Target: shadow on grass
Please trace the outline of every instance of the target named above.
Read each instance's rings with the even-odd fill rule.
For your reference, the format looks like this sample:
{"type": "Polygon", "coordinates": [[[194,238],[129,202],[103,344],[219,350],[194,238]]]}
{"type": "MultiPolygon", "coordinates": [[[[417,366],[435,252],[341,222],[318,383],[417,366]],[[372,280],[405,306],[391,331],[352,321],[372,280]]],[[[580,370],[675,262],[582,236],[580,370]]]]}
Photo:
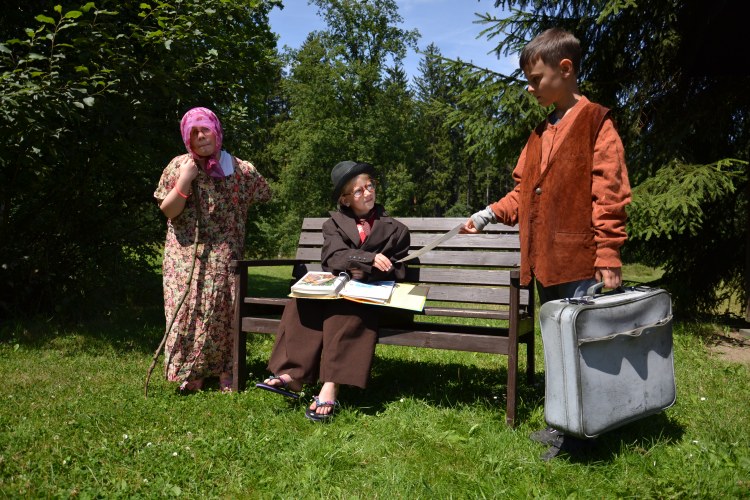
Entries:
{"type": "MultiPolygon", "coordinates": [[[[497,354],[497,369],[483,368],[467,363],[444,361],[398,359],[399,351],[413,348],[388,346],[389,353],[376,352],[368,389],[346,386],[341,388],[340,398],[343,405],[355,408],[362,413],[372,415],[385,410],[391,404],[405,397],[421,400],[433,407],[454,408],[458,406],[485,405],[497,410],[499,420],[505,421],[507,368],[501,365],[506,357],[497,354]]],[[[533,384],[526,383],[525,371],[519,374],[517,420],[521,422],[527,419],[543,401],[543,374],[537,374],[533,384]]],[[[253,374],[247,385],[247,390],[253,390],[254,384],[268,375],[267,357],[252,354],[263,340],[251,338],[248,343],[248,372],[253,374]]],[[[319,390],[320,384],[305,387],[305,392],[311,396],[319,390]]]]}
{"type": "Polygon", "coordinates": [[[669,417],[667,413],[662,412],[630,423],[603,434],[588,442],[588,446],[586,450],[563,455],[569,462],[590,464],[598,462],[612,462],[627,449],[647,456],[655,445],[667,445],[678,443],[682,438],[686,428],[669,417]]]}
{"type": "MultiPolygon", "coordinates": [[[[344,387],[341,391],[341,401],[343,405],[364,414],[373,415],[387,410],[390,405],[405,397],[422,401],[431,407],[448,409],[480,405],[497,411],[497,422],[504,424],[506,408],[506,390],[507,368],[500,365],[504,357],[498,355],[498,369],[480,367],[465,363],[399,359],[397,350],[386,353],[376,353],[370,383],[367,389],[344,387]]],[[[626,449],[634,450],[646,456],[656,444],[669,444],[679,442],[684,435],[684,427],[669,417],[667,412],[661,412],[605,433],[592,441],[593,446],[589,450],[565,456],[564,460],[579,463],[611,462],[626,449]]],[[[517,424],[524,424],[544,403],[544,372],[537,372],[533,384],[526,383],[525,373],[519,373],[517,419],[517,424]]],[[[267,374],[265,357],[257,354],[248,359],[248,369],[259,379],[267,374]]],[[[307,386],[305,391],[310,395],[315,394],[319,386],[307,386]]],[[[256,379],[248,381],[248,390],[252,390],[256,379]]],[[[265,342],[268,347],[271,342],[257,339],[250,343],[265,342]]],[[[546,447],[539,445],[540,456],[546,447]]],[[[248,352],[253,352],[249,343],[248,352]]],[[[391,349],[409,349],[400,347],[391,349]]]]}
{"type": "MultiPolygon", "coordinates": [[[[351,403],[360,405],[365,413],[374,413],[382,410],[390,403],[406,396],[422,400],[434,406],[449,408],[464,405],[482,404],[499,408],[504,416],[506,406],[507,368],[499,364],[504,362],[505,357],[497,355],[498,369],[483,368],[468,364],[453,362],[417,361],[375,357],[371,382],[367,390],[352,389],[351,403]]],[[[519,379],[518,389],[519,397],[518,418],[523,419],[531,413],[539,400],[536,387],[525,385],[525,375],[519,379]]],[[[348,390],[346,399],[350,399],[348,390]]]]}
{"type": "MultiPolygon", "coordinates": [[[[161,285],[161,276],[155,274],[144,279],[141,288],[141,293],[121,301],[92,299],[77,318],[41,317],[3,320],[0,324],[0,342],[14,343],[29,349],[40,349],[49,346],[53,342],[59,345],[66,337],[75,338],[75,348],[85,353],[96,353],[104,348],[113,349],[119,353],[132,352],[153,353],[163,337],[166,326],[161,285]]],[[[249,285],[258,293],[270,296],[283,296],[288,287],[289,280],[264,276],[251,276],[249,285]]]]}

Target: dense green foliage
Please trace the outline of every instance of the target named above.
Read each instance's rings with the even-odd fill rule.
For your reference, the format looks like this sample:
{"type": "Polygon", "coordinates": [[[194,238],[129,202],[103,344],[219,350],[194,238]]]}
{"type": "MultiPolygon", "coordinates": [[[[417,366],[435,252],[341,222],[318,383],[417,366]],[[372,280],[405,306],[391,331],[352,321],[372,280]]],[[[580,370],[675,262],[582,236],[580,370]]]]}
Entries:
{"type": "MultiPolygon", "coordinates": [[[[331,199],[330,171],[334,164],[347,158],[389,166],[388,174],[381,179],[384,185],[400,183],[399,172],[409,177],[408,162],[413,153],[410,138],[411,125],[407,111],[412,101],[400,63],[409,47],[414,48],[417,35],[394,26],[401,21],[394,0],[376,0],[371,2],[331,1],[314,1],[328,26],[328,30],[310,33],[302,46],[285,56],[290,67],[288,77],[282,81],[281,90],[289,115],[274,128],[273,156],[280,166],[277,198],[279,223],[274,228],[270,238],[283,237],[282,252],[289,252],[295,243],[302,218],[307,215],[325,216],[335,205],[331,199]]],[[[397,207],[405,204],[395,189],[387,197],[387,204],[397,207]]]]}
{"type": "MultiPolygon", "coordinates": [[[[379,200],[396,216],[466,216],[503,196],[512,186],[511,171],[529,132],[546,114],[526,93],[520,70],[508,76],[442,57],[439,48],[426,39],[419,74],[409,83],[401,63],[407,51],[418,46],[419,33],[404,30],[395,0],[313,0],[327,27],[309,34],[302,46],[279,55],[268,22],[268,10],[282,6],[279,0],[177,0],[170,2],[61,2],[12,0],[0,14],[0,315],[73,311],[90,301],[128,300],[162,241],[165,221],[151,198],[162,167],[183,150],[178,131],[178,118],[190,107],[201,104],[215,109],[225,125],[227,150],[254,162],[273,185],[275,200],[251,210],[247,250],[252,257],[286,255],[294,248],[302,217],[325,214],[335,206],[329,197],[331,165],[346,158],[372,162],[380,169],[379,200]]],[[[695,3],[659,0],[640,7],[630,0],[545,1],[503,0],[494,3],[510,15],[482,14],[488,45],[501,54],[514,54],[538,32],[553,25],[571,29],[582,41],[585,50],[580,88],[589,98],[610,107],[624,141],[634,194],[624,258],[665,269],[663,280],[683,312],[711,311],[729,296],[748,304],[750,254],[748,161],[750,157],[750,81],[745,60],[725,48],[738,45],[729,36],[741,27],[724,2],[710,8],[695,3]]]]}
{"type": "MultiPolygon", "coordinates": [[[[677,308],[683,312],[712,311],[730,295],[748,305],[746,315],[750,320],[750,232],[750,219],[748,161],[750,157],[750,94],[744,90],[750,85],[747,53],[738,54],[727,48],[740,45],[741,21],[727,1],[714,4],[660,0],[641,6],[630,0],[536,1],[496,0],[495,6],[513,10],[510,16],[498,18],[489,13],[481,16],[487,37],[495,41],[498,54],[516,53],[537,33],[554,26],[567,28],[581,40],[584,51],[580,79],[582,92],[594,101],[611,108],[623,140],[635,200],[629,211],[629,241],[624,248],[624,258],[665,268],[663,284],[672,291],[677,308]]],[[[455,110],[452,123],[473,123],[476,134],[489,144],[509,144],[532,125],[523,115],[530,108],[512,94],[519,71],[510,76],[465,67],[466,78],[487,81],[477,90],[464,91],[462,99],[479,107],[492,98],[503,100],[494,116],[455,110]]],[[[510,161],[514,151],[503,150],[498,152],[510,161]]]]}
{"type": "Polygon", "coordinates": [[[122,298],[123,287],[137,287],[139,274],[163,236],[164,220],[151,198],[162,169],[171,157],[184,151],[179,134],[179,118],[189,108],[200,104],[216,109],[225,120],[227,148],[239,156],[258,148],[266,115],[266,101],[278,70],[275,61],[275,39],[268,26],[267,14],[275,1],[179,0],[168,2],[103,1],[72,7],[40,2],[6,2],[0,49],[0,129],[2,149],[0,156],[0,314],[23,311],[73,310],[92,295],[104,302],[122,298]]]}

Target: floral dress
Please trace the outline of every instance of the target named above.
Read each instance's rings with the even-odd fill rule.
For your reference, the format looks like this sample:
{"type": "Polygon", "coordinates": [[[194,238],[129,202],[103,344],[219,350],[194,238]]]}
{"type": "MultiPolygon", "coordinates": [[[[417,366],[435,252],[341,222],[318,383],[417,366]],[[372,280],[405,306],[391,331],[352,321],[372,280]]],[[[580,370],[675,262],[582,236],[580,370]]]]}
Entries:
{"type": "MultiPolygon", "coordinates": [[[[201,170],[194,183],[193,195],[188,198],[183,213],[168,221],[163,261],[163,283],[166,321],[168,325],[174,315],[186,286],[192,263],[196,224],[196,202],[200,199],[199,235],[195,265],[188,295],[178,312],[165,344],[165,374],[169,381],[184,382],[231,372],[231,353],[232,349],[231,322],[233,314],[234,280],[229,268],[231,260],[242,258],[247,214],[251,202],[270,200],[270,187],[251,163],[234,158],[234,173],[224,178],[212,178],[201,170]]],[[[154,195],[160,203],[175,186],[181,164],[194,161],[186,154],[174,158],[164,170],[154,195]]]]}

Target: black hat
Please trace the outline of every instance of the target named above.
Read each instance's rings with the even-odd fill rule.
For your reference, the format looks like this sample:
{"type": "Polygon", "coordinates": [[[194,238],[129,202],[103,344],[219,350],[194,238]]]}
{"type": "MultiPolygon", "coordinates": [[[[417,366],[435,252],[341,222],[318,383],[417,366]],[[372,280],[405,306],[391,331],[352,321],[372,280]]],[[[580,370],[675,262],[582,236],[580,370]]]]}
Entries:
{"type": "Polygon", "coordinates": [[[371,164],[367,163],[351,161],[342,161],[335,165],[331,172],[331,180],[334,188],[332,195],[334,201],[336,201],[340,198],[341,191],[348,181],[361,174],[367,174],[374,175],[374,168],[371,164]]]}

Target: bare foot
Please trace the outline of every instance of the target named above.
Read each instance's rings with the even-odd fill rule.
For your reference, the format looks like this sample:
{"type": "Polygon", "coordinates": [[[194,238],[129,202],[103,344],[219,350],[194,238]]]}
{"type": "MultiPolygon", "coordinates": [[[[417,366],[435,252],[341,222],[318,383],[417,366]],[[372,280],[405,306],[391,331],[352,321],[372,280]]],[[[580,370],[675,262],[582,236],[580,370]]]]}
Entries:
{"type": "Polygon", "coordinates": [[[184,381],[179,387],[180,392],[188,392],[201,391],[203,384],[203,379],[197,379],[189,381],[184,381]]]}
{"type": "Polygon", "coordinates": [[[233,381],[232,374],[228,372],[221,372],[219,379],[219,388],[222,393],[232,393],[232,385],[233,381]]]}
{"type": "Polygon", "coordinates": [[[273,387],[284,388],[288,389],[292,391],[297,392],[301,391],[302,387],[302,383],[298,381],[292,379],[290,375],[286,374],[282,374],[278,376],[266,378],[264,381],[265,384],[273,387]]]}
{"type": "MultiPolygon", "coordinates": [[[[322,403],[327,402],[334,402],[337,400],[338,388],[339,388],[338,384],[331,382],[325,382],[322,387],[317,399],[322,403]]],[[[314,402],[309,406],[310,410],[315,410],[317,415],[327,415],[333,411],[333,406],[322,406],[318,407],[316,402],[314,402]]]]}

